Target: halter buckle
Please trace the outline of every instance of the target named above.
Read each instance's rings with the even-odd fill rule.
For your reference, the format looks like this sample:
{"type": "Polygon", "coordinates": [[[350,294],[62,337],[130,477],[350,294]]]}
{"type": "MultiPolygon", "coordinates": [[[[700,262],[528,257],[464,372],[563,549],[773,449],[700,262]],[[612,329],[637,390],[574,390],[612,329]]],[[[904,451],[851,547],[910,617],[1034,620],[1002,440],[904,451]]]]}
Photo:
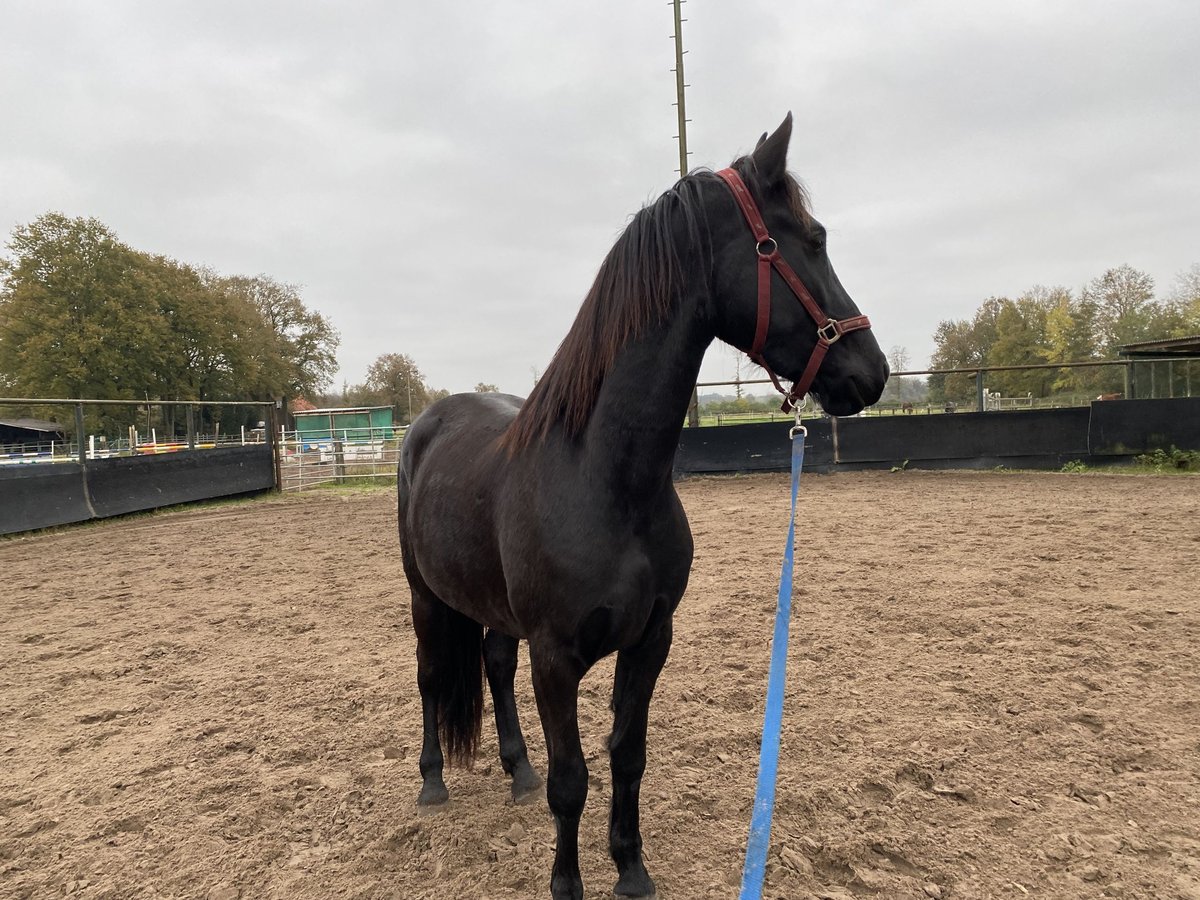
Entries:
{"type": "Polygon", "coordinates": [[[823,325],[817,327],[817,336],[829,346],[839,340],[843,333],[840,329],[838,320],[830,319],[823,325]]]}
{"type": "Polygon", "coordinates": [[[756,244],[756,251],[760,257],[770,258],[776,255],[778,251],[778,245],[774,238],[768,236],[756,244]],[[770,250],[764,249],[769,245],[770,250]]]}

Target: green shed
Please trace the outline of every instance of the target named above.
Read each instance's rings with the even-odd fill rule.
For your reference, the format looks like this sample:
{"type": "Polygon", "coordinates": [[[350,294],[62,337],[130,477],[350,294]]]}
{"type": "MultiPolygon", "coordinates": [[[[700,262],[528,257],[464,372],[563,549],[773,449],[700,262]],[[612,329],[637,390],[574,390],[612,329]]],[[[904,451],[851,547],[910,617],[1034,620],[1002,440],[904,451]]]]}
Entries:
{"type": "Polygon", "coordinates": [[[297,438],[305,443],[327,441],[336,439],[351,442],[363,442],[395,439],[396,433],[393,418],[393,409],[388,406],[366,407],[315,409],[295,413],[297,438]]]}

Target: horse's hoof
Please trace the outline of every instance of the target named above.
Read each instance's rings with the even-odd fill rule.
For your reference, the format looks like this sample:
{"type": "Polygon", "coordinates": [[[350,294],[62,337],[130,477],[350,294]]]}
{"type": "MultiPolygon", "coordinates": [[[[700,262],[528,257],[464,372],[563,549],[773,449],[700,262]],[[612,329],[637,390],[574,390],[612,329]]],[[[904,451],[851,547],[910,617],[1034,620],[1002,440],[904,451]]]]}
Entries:
{"type": "Polygon", "coordinates": [[[624,874],[620,877],[614,889],[614,896],[618,898],[638,898],[638,900],[654,900],[657,896],[655,883],[643,868],[640,872],[624,874]]]}
{"type": "Polygon", "coordinates": [[[422,789],[418,797],[417,802],[418,807],[426,808],[426,809],[442,807],[449,801],[449,794],[447,789],[444,784],[437,784],[431,785],[427,784],[422,789]]]}
{"type": "Polygon", "coordinates": [[[545,789],[543,781],[537,773],[530,770],[528,777],[524,777],[519,780],[514,780],[512,786],[512,797],[515,805],[528,805],[536,803],[545,798],[545,789]]]}
{"type": "Polygon", "coordinates": [[[583,900],[583,889],[582,882],[578,877],[572,878],[566,878],[552,875],[551,884],[551,892],[553,900],[583,900]]]}

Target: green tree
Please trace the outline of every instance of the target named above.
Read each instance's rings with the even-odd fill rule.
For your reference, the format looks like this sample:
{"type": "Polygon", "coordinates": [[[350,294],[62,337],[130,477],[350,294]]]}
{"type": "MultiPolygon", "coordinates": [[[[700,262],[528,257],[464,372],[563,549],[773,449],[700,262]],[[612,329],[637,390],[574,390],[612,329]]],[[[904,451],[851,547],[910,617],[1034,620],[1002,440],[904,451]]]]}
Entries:
{"type": "Polygon", "coordinates": [[[1154,299],[1154,282],[1152,277],[1127,265],[1123,265],[1106,272],[1090,282],[1083,290],[1083,296],[1095,304],[1097,312],[1097,332],[1101,351],[1104,357],[1115,358],[1120,347],[1125,344],[1153,339],[1154,323],[1160,311],[1154,299]]]}
{"type": "MultiPolygon", "coordinates": [[[[1041,351],[1042,360],[1049,363],[1094,361],[1100,358],[1097,337],[1097,311],[1094,301],[1085,296],[1074,298],[1066,288],[1056,288],[1046,313],[1045,344],[1041,351]]],[[[1050,389],[1057,392],[1076,391],[1086,394],[1095,394],[1104,371],[1093,368],[1064,368],[1056,372],[1050,389]]]]}
{"type": "MultiPolygon", "coordinates": [[[[983,302],[971,320],[948,320],[939,323],[934,334],[935,350],[931,358],[931,368],[940,369],[981,367],[987,365],[988,355],[998,336],[997,321],[1006,299],[991,297],[983,302]]],[[[972,374],[932,375],[928,380],[930,401],[937,403],[952,400],[958,402],[972,400],[975,394],[975,380],[972,374]]]]}
{"type": "MultiPolygon", "coordinates": [[[[266,279],[226,279],[176,261],[132,250],[99,221],[49,213],[15,231],[9,242],[10,257],[0,260],[0,383],[5,393],[97,399],[167,398],[184,400],[249,399],[305,393],[328,380],[335,364],[336,333],[324,318],[305,309],[295,289],[266,279]]],[[[111,407],[95,413],[92,424],[99,430],[119,433],[135,413],[129,408],[111,407]]]]}
{"type": "MultiPolygon", "coordinates": [[[[989,366],[1018,366],[1037,365],[1043,363],[1046,346],[1047,311],[1053,301],[1049,291],[1037,287],[1015,300],[1002,300],[995,322],[995,339],[988,351],[986,359],[989,366]]],[[[1047,396],[1053,376],[1049,370],[990,371],[986,376],[986,387],[1007,396],[1020,396],[1030,393],[1038,397],[1047,396]]]]}
{"type": "Polygon", "coordinates": [[[1167,336],[1182,337],[1200,335],[1200,264],[1193,264],[1189,269],[1177,275],[1166,303],[1175,318],[1172,334],[1167,336]]]}
{"type": "Polygon", "coordinates": [[[330,383],[337,369],[336,352],[341,338],[328,319],[304,305],[297,286],[280,282],[261,274],[254,277],[238,276],[214,279],[213,286],[245,301],[261,315],[274,339],[274,346],[264,353],[261,362],[267,382],[279,385],[279,392],[292,396],[308,396],[317,394],[330,383]]]}
{"type": "Polygon", "coordinates": [[[159,376],[160,396],[199,400],[241,397],[266,397],[286,392],[274,351],[273,337],[264,319],[244,300],[214,286],[215,275],[163,257],[152,257],[143,276],[147,283],[146,290],[155,297],[159,310],[169,323],[169,336],[165,350],[169,363],[159,376]]]}
{"type": "Polygon", "coordinates": [[[495,384],[480,382],[475,385],[474,392],[485,393],[495,393],[499,392],[499,388],[495,384]]]}
{"type": "Polygon", "coordinates": [[[363,391],[369,402],[393,406],[402,421],[411,422],[431,401],[429,389],[414,360],[406,354],[388,353],[378,357],[369,365],[363,391]]]}
{"type": "MultiPolygon", "coordinates": [[[[166,348],[170,329],[145,281],[146,259],[119,241],[108,228],[95,219],[71,218],[52,212],[16,229],[8,244],[13,256],[3,261],[3,282],[0,286],[0,372],[9,391],[30,396],[103,398],[132,397],[159,392],[159,375],[167,366],[166,348]]],[[[116,412],[105,413],[101,424],[120,427],[126,416],[116,412]]]]}

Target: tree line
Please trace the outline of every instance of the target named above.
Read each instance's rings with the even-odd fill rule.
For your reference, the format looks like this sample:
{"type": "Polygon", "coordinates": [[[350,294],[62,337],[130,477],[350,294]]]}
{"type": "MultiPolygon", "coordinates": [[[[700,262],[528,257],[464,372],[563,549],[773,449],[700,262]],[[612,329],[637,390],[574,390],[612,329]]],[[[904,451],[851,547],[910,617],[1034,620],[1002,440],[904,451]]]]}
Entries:
{"type": "MultiPolygon", "coordinates": [[[[327,391],[338,366],[339,335],[329,318],[305,306],[298,286],[266,276],[226,276],[207,268],[134,249],[95,218],[73,218],[51,212],[13,230],[6,256],[0,256],[0,396],[156,400],[260,400],[304,398],[319,405],[393,406],[399,421],[409,422],[430,403],[450,392],[431,387],[410,355],[384,352],[371,363],[364,382],[327,391]]],[[[144,415],[133,407],[89,407],[89,427],[115,436],[144,415]]],[[[236,427],[234,413],[205,407],[201,426],[210,426],[215,415],[225,415],[224,427],[236,427]]],[[[496,391],[496,385],[480,382],[476,391],[496,391]]],[[[260,412],[246,412],[247,419],[260,419],[260,412]]]]}
{"type": "MultiPolygon", "coordinates": [[[[252,400],[314,393],[328,383],[337,366],[338,333],[328,319],[304,305],[297,287],[266,276],[229,276],[129,247],[99,220],[49,213],[15,230],[8,244],[11,254],[0,259],[0,395],[105,399],[252,400]]],[[[119,430],[136,410],[104,407],[95,424],[102,430],[119,430]]]]}
{"type": "MultiPolygon", "coordinates": [[[[402,353],[385,353],[377,357],[368,367],[365,381],[358,384],[343,384],[340,392],[328,392],[317,396],[315,401],[324,407],[355,407],[388,406],[393,409],[398,423],[408,424],[429,405],[437,400],[450,395],[448,390],[431,386],[412,357],[402,353]]],[[[499,392],[498,385],[480,381],[474,387],[474,392],[499,392]]]]}
{"type": "MultiPolygon", "coordinates": [[[[391,406],[400,422],[408,422],[447,391],[432,387],[410,355],[393,352],[381,354],[369,365],[364,382],[327,391],[337,367],[338,332],[326,317],[304,305],[299,288],[264,275],[231,276],[129,247],[99,220],[48,213],[14,230],[6,257],[0,257],[0,396],[168,400],[260,400],[304,397],[322,406],[391,406]]],[[[937,325],[931,368],[968,368],[1115,359],[1119,346],[1140,341],[1200,334],[1200,267],[1199,263],[1179,275],[1167,297],[1156,298],[1153,278],[1126,265],[1108,270],[1075,293],[1064,287],[1033,287],[1019,296],[986,298],[970,319],[944,320],[937,325]]],[[[1120,391],[1123,374],[1115,367],[989,373],[987,388],[1008,395],[1120,391]]],[[[891,402],[929,399],[934,402],[971,400],[976,389],[973,375],[932,375],[927,384],[889,385],[891,402]]],[[[116,432],[134,420],[135,409],[107,408],[95,415],[98,430],[116,432]]],[[[736,397],[727,404],[730,411],[768,405],[774,401],[736,397]]],[[[907,369],[907,350],[894,346],[890,357],[894,371],[907,369]]],[[[475,391],[495,391],[497,386],[480,381],[475,391]]]]}
{"type": "MultiPolygon", "coordinates": [[[[1033,287],[1014,299],[1006,297],[986,298],[970,319],[940,321],[936,329],[932,369],[1097,361],[1116,358],[1119,348],[1130,343],[1200,334],[1200,263],[1177,276],[1170,292],[1163,299],[1156,298],[1154,278],[1125,264],[1108,270],[1075,292],[1063,287],[1033,287]]],[[[1116,366],[1069,369],[1052,369],[987,373],[987,388],[1007,396],[1048,396],[1065,393],[1096,394],[1123,390],[1123,373],[1116,366]]],[[[974,375],[931,375],[927,382],[932,402],[971,400],[975,391],[974,375]]]]}

